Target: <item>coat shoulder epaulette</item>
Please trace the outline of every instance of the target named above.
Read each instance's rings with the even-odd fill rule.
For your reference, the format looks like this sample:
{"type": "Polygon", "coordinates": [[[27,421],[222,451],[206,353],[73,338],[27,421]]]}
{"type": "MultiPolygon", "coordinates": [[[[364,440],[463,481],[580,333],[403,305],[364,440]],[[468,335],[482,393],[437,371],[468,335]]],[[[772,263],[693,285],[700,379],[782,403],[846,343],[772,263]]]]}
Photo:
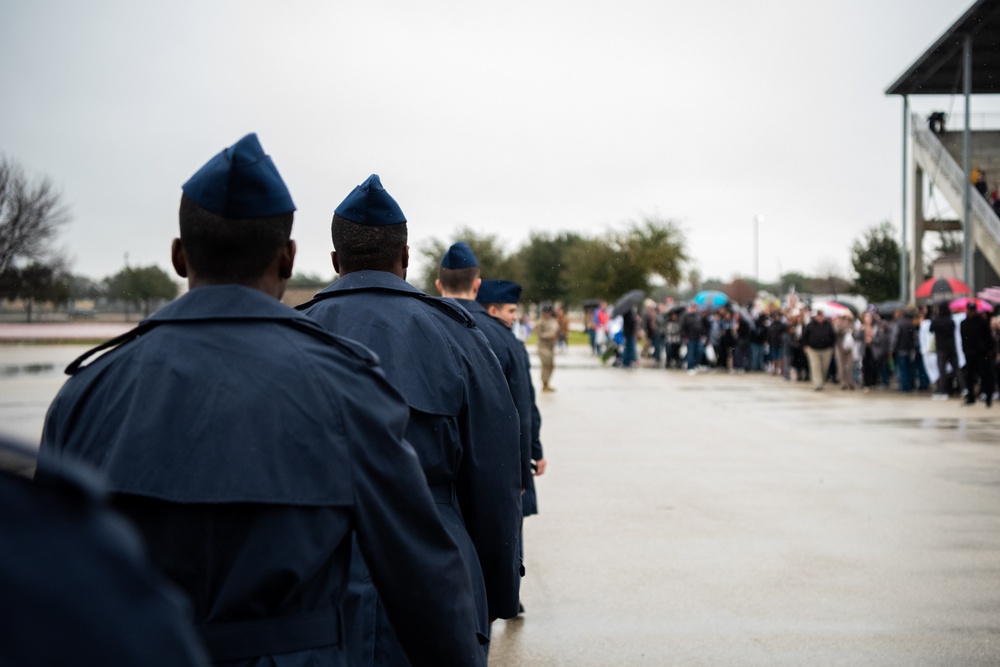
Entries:
{"type": "Polygon", "coordinates": [[[427,304],[468,328],[477,328],[476,321],[468,311],[452,299],[431,296],[419,291],[410,291],[390,290],[379,287],[365,287],[365,288],[340,291],[321,292],[308,301],[295,307],[296,310],[303,311],[324,300],[346,294],[360,292],[386,292],[415,298],[427,304]]]}

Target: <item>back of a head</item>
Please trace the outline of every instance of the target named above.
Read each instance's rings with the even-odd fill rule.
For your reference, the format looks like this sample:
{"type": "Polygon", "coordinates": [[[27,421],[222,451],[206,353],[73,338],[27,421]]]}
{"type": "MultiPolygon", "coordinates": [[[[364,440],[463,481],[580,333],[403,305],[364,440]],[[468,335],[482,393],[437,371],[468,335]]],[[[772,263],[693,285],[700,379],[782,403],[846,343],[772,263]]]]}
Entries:
{"type": "Polygon", "coordinates": [[[407,223],[403,222],[395,225],[371,226],[355,223],[335,214],[331,226],[331,236],[334,249],[337,253],[341,274],[364,270],[391,271],[407,245],[408,236],[407,223]]]}
{"type": "Polygon", "coordinates": [[[231,218],[217,215],[201,207],[186,196],[182,196],[179,215],[180,223],[180,236],[187,260],[201,280],[219,283],[244,283],[260,277],[290,237],[293,220],[293,213],[257,218],[231,218]]]}
{"type": "Polygon", "coordinates": [[[453,244],[444,255],[439,266],[438,279],[444,292],[450,294],[460,294],[472,291],[476,280],[480,277],[480,267],[473,251],[465,242],[460,241],[453,244]]]}
{"type": "Polygon", "coordinates": [[[950,308],[948,303],[941,303],[938,307],[938,313],[939,317],[946,317],[950,318],[951,314],[950,308]]]}
{"type": "Polygon", "coordinates": [[[408,233],[406,219],[397,203],[382,186],[378,175],[372,174],[365,182],[355,188],[336,209],[331,226],[331,235],[341,274],[364,270],[392,271],[407,246],[408,233]]]}
{"type": "Polygon", "coordinates": [[[184,184],[179,216],[181,242],[188,263],[201,281],[221,283],[244,283],[260,277],[290,237],[295,207],[287,188],[270,157],[265,154],[255,134],[249,134],[211,159],[184,184]]]}

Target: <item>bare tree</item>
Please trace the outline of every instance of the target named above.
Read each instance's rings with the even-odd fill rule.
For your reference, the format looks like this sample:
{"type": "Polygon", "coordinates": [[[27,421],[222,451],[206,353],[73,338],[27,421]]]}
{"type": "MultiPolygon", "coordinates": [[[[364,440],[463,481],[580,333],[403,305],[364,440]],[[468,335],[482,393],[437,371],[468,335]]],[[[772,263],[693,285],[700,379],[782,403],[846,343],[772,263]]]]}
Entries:
{"type": "Polygon", "coordinates": [[[59,193],[49,178],[45,177],[33,181],[28,178],[20,164],[0,154],[0,274],[5,274],[24,263],[47,263],[53,256],[52,243],[58,227],[69,220],[68,212],[61,202],[59,193]]]}
{"type": "Polygon", "coordinates": [[[840,265],[834,260],[827,257],[820,260],[821,261],[817,264],[816,275],[811,285],[811,289],[814,293],[823,292],[831,294],[835,297],[841,293],[847,293],[851,291],[852,287],[851,281],[844,277],[844,272],[840,265]]]}

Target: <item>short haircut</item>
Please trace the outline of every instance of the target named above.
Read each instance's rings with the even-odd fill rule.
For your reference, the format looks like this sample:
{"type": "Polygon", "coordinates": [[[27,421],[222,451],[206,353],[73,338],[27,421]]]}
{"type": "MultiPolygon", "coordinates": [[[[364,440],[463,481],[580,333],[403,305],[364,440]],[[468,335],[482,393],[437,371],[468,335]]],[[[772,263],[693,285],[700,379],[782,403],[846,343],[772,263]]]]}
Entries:
{"type": "Polygon", "coordinates": [[[480,267],[476,266],[471,266],[458,269],[448,269],[443,267],[439,267],[438,278],[440,280],[443,290],[449,292],[467,292],[471,290],[476,279],[480,277],[480,267]]]}
{"type": "Polygon", "coordinates": [[[331,237],[342,273],[363,270],[373,270],[388,271],[392,270],[407,244],[408,232],[406,223],[387,225],[363,225],[355,223],[335,214],[331,226],[331,237]]]}
{"type": "Polygon", "coordinates": [[[212,281],[239,282],[251,281],[261,277],[274,258],[290,238],[293,220],[293,212],[258,218],[226,218],[208,211],[182,194],[179,214],[180,238],[188,264],[199,278],[212,281]]]}

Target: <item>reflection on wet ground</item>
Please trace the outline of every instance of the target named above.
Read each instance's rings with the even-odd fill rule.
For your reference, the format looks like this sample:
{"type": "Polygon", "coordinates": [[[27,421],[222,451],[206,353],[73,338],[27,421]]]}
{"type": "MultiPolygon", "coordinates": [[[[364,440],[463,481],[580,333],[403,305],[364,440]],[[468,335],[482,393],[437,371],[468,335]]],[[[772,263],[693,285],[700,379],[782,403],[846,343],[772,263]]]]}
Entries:
{"type": "Polygon", "coordinates": [[[0,365],[0,377],[5,376],[12,376],[24,374],[43,374],[57,372],[56,364],[52,363],[32,363],[30,364],[22,364],[18,365],[14,364],[0,365]]]}
{"type": "Polygon", "coordinates": [[[83,345],[33,345],[5,344],[0,346],[0,429],[6,435],[18,438],[28,444],[37,444],[48,407],[67,377],[63,372],[66,366],[90,347],[83,345]]]}

